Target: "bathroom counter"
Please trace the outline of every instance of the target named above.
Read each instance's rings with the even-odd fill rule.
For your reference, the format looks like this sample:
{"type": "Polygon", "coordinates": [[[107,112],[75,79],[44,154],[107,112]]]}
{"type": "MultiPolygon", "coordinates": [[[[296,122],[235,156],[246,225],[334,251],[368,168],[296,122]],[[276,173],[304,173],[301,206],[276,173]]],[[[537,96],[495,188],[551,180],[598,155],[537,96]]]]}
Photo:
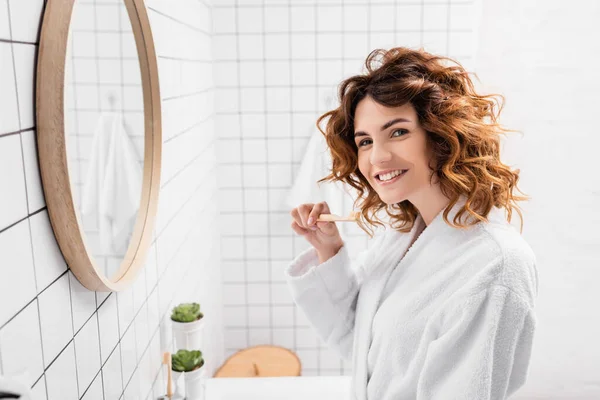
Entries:
{"type": "Polygon", "coordinates": [[[205,400],[303,400],[309,399],[314,400],[345,400],[350,399],[350,376],[310,376],[308,377],[285,377],[263,378],[210,378],[206,380],[206,395],[205,400]]]}

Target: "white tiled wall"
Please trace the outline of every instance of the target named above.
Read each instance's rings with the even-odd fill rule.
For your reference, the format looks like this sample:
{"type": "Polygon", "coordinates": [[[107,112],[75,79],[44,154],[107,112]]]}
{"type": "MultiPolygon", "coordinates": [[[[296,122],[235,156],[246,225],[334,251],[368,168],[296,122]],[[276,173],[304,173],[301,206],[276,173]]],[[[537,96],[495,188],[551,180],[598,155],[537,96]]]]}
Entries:
{"type": "MultiPolygon", "coordinates": [[[[225,314],[225,342],[227,355],[247,346],[266,343],[284,346],[297,352],[302,362],[304,375],[336,375],[349,373],[349,368],[315,336],[301,312],[296,309],[286,287],[282,271],[292,258],[307,247],[303,239],[295,237],[290,227],[289,207],[284,203],[284,197],[293,183],[310,137],[315,131],[316,118],[335,104],[336,86],[343,78],[359,73],[369,52],[374,49],[398,46],[422,47],[431,52],[454,57],[468,68],[472,60],[473,30],[473,1],[304,1],[215,1],[213,11],[216,100],[222,240],[225,314]]],[[[349,228],[346,239],[353,254],[368,246],[366,236],[361,230],[349,228]]],[[[349,210],[331,210],[338,214],[346,214],[349,210]]]]}
{"type": "Polygon", "coordinates": [[[37,158],[33,92],[40,20],[44,5],[42,0],[0,0],[0,375],[27,373],[36,399],[59,400],[80,399],[109,400],[154,398],[165,391],[160,367],[161,351],[171,347],[165,323],[172,305],[185,301],[200,301],[208,324],[205,353],[207,370],[212,371],[223,362],[221,285],[217,196],[211,43],[210,4],[200,0],[179,0],[175,3],[162,0],[146,1],[157,49],[163,116],[163,152],[160,200],[154,239],[144,268],[130,289],[119,293],[94,293],[83,288],[67,267],[54,238],[42,191],[37,158]]]}

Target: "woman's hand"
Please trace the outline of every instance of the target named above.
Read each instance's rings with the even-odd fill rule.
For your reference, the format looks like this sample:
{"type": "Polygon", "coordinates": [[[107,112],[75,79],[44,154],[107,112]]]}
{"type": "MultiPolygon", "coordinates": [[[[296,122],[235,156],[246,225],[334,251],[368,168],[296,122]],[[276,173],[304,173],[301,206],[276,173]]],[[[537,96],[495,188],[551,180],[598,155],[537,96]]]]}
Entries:
{"type": "Polygon", "coordinates": [[[294,231],[305,238],[316,250],[318,254],[320,263],[324,262],[335,255],[343,245],[343,242],[335,222],[327,222],[317,221],[318,215],[331,212],[326,202],[321,202],[316,204],[303,204],[292,210],[291,215],[293,219],[291,226],[294,231]]]}

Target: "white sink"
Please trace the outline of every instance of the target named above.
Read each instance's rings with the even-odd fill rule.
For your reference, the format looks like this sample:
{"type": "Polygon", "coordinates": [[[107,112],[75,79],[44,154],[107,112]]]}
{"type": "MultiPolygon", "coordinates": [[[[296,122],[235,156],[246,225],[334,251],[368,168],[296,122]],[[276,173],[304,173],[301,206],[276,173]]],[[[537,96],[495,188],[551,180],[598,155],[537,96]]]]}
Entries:
{"type": "Polygon", "coordinates": [[[350,400],[350,376],[312,376],[310,377],[285,377],[263,378],[210,378],[206,380],[205,393],[205,400],[309,400],[350,400]]]}

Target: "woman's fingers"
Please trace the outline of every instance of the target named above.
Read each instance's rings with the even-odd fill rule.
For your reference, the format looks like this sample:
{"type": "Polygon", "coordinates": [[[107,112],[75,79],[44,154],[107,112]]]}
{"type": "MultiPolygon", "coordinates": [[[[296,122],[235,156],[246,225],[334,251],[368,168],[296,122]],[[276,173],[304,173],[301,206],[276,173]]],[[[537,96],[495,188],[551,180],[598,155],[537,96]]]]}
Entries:
{"type": "Polygon", "coordinates": [[[299,235],[303,236],[307,234],[309,232],[308,230],[303,228],[295,221],[293,221],[291,225],[292,229],[299,235]]]}
{"type": "Polygon", "coordinates": [[[324,202],[321,202],[314,205],[309,215],[309,216],[307,223],[311,226],[315,226],[316,228],[316,223],[319,216],[319,215],[323,213],[324,206],[324,202]]]}

